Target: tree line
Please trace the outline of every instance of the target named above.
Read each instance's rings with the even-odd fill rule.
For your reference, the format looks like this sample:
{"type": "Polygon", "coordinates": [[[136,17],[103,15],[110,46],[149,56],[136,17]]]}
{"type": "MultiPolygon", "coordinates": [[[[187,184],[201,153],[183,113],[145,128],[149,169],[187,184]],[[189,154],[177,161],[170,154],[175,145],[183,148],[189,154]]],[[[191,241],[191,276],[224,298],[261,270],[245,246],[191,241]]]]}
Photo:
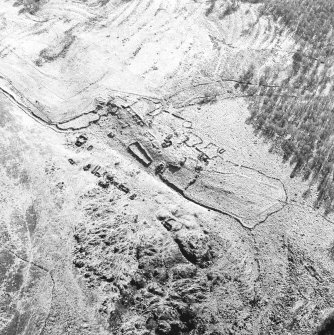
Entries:
{"type": "MultiPolygon", "coordinates": [[[[293,54],[291,61],[291,68],[287,77],[283,80],[278,81],[277,70],[270,68],[260,75],[256,73],[255,67],[251,66],[239,79],[246,84],[237,85],[241,90],[252,96],[250,103],[251,115],[248,122],[254,126],[255,132],[272,141],[282,154],[284,161],[289,161],[293,167],[291,177],[300,176],[312,186],[317,185],[317,198],[314,205],[317,207],[324,206],[326,215],[334,210],[334,91],[331,70],[333,63],[334,40],[333,36],[334,26],[334,2],[322,0],[264,0],[260,15],[269,15],[289,29],[294,36],[299,49],[293,54]],[[258,87],[251,85],[247,82],[258,83],[258,87]]],[[[247,2],[260,2],[247,0],[247,2]]]]}

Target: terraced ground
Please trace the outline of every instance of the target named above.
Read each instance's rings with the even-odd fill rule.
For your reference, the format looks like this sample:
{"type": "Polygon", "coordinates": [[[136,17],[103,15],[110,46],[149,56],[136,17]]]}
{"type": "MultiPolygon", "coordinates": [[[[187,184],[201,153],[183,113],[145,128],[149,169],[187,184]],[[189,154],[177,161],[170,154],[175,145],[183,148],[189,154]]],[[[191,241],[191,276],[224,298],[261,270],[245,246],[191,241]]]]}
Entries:
{"type": "Polygon", "coordinates": [[[261,5],[229,1],[161,1],[157,0],[129,1],[50,1],[40,1],[37,11],[23,11],[23,3],[3,1],[0,11],[0,80],[1,102],[0,219],[0,334],[11,334],[118,334],[216,335],[221,334],[313,334],[332,309],[334,276],[333,252],[334,228],[332,219],[312,207],[312,201],[301,196],[309,186],[300,180],[290,178],[291,170],[247,124],[249,95],[278,84],[248,79],[245,74],[252,63],[253,78],[265,76],[269,68],[277,68],[277,81],[283,80],[294,65],[293,56],[298,47],[293,35],[270,16],[260,15],[261,5]]]}
{"type": "Polygon", "coordinates": [[[1,76],[14,86],[21,96],[29,97],[29,106],[35,114],[51,124],[65,121],[91,110],[93,99],[97,97],[107,98],[116,91],[135,93],[163,98],[169,94],[171,82],[175,89],[175,82],[180,81],[185,85],[184,78],[203,77],[199,72],[204,68],[219,79],[222,72],[234,66],[230,57],[244,59],[237,73],[232,72],[224,75],[223,79],[237,79],[241,69],[248,64],[250,56],[249,45],[258,54],[262,49],[271,51],[275,43],[281,46],[287,44],[287,48],[292,47],[288,37],[280,35],[275,24],[266,18],[257,19],[257,6],[241,5],[241,9],[222,20],[213,16],[208,19],[202,17],[206,4],[187,1],[165,3],[157,1],[109,2],[102,6],[92,2],[85,3],[50,1],[41,6],[40,10],[34,15],[17,15],[17,8],[7,1],[3,9],[2,50],[2,69],[1,76]],[[211,69],[206,64],[214,64],[211,69]]]}

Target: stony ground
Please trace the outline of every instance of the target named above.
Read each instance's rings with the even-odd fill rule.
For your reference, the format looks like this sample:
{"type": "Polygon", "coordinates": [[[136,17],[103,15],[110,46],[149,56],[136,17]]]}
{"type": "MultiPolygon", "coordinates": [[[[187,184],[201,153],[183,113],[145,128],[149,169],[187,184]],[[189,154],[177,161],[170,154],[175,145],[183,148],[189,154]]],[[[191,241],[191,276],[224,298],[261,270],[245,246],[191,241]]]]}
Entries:
{"type": "Polygon", "coordinates": [[[259,71],[267,66],[279,66],[282,74],[292,63],[291,54],[298,44],[270,18],[258,15],[258,5],[240,3],[232,13],[225,15],[230,1],[81,1],[39,1],[32,7],[30,1],[2,1],[0,12],[1,55],[0,60],[0,134],[0,209],[0,334],[26,334],[56,335],[65,334],[132,334],[199,334],[215,335],[236,334],[312,334],[333,309],[334,269],[333,251],[334,220],[313,209],[310,201],[301,197],[307,186],[300,179],[290,179],[291,168],[274,153],[269,153],[270,146],[254,134],[252,127],[245,123],[248,117],[247,98],[235,84],[252,61],[259,71]]]}

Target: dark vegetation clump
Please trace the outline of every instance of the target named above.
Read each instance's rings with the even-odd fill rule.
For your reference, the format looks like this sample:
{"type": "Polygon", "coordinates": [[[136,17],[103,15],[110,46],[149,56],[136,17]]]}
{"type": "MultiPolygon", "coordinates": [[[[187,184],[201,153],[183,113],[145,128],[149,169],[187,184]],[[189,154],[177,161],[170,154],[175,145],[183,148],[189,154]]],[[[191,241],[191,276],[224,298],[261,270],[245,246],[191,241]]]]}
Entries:
{"type": "Polygon", "coordinates": [[[295,36],[299,48],[292,56],[292,65],[289,73],[286,78],[278,83],[277,76],[272,69],[257,79],[253,65],[241,77],[239,87],[243,92],[247,92],[249,96],[253,96],[250,103],[251,115],[248,122],[254,126],[256,132],[272,142],[282,153],[284,161],[289,161],[293,168],[291,177],[302,176],[304,180],[317,187],[317,198],[314,204],[317,208],[321,206],[325,207],[325,214],[332,212],[334,208],[334,91],[332,83],[331,71],[334,42],[332,35],[334,31],[334,2],[306,0],[264,0],[262,13],[271,15],[285,25],[295,36]],[[254,86],[249,83],[258,84],[254,92],[254,86]]]}
{"type": "Polygon", "coordinates": [[[334,261],[334,241],[329,248],[328,250],[328,254],[330,258],[334,261]]]}
{"type": "Polygon", "coordinates": [[[22,6],[22,7],[19,12],[20,13],[29,12],[27,13],[34,14],[39,10],[41,2],[40,0],[18,0],[12,4],[16,7],[22,6]]]}
{"type": "Polygon", "coordinates": [[[316,335],[333,335],[334,333],[334,313],[331,313],[323,322],[317,330],[315,334],[316,335]]]}
{"type": "Polygon", "coordinates": [[[206,11],[205,15],[208,16],[212,13],[215,7],[216,3],[217,0],[209,0],[209,5],[206,11]]]}
{"type": "Polygon", "coordinates": [[[261,0],[242,0],[243,2],[258,3],[263,3],[262,14],[267,15],[272,15],[276,21],[279,20],[293,33],[300,38],[300,42],[303,42],[313,46],[312,52],[319,56],[325,57],[333,55],[334,47],[333,41],[334,11],[334,2],[326,0],[261,0]]]}
{"type": "Polygon", "coordinates": [[[216,94],[212,94],[208,92],[206,92],[199,102],[200,105],[208,104],[212,104],[216,102],[217,102],[217,96],[216,94]]]}
{"type": "Polygon", "coordinates": [[[227,4],[227,6],[224,11],[219,17],[221,19],[222,19],[227,16],[232,14],[233,13],[238,10],[239,6],[238,2],[235,0],[231,1],[233,2],[227,4]]]}

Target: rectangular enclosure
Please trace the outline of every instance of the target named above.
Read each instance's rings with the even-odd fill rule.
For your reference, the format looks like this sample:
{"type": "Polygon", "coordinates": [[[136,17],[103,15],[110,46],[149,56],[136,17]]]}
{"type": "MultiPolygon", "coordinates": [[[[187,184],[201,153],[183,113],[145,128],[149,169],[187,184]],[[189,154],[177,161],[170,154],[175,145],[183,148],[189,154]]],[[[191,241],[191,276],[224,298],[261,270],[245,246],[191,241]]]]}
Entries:
{"type": "Polygon", "coordinates": [[[139,161],[145,166],[149,166],[152,162],[153,161],[152,159],[143,146],[138,142],[134,142],[128,146],[128,151],[139,161]]]}

